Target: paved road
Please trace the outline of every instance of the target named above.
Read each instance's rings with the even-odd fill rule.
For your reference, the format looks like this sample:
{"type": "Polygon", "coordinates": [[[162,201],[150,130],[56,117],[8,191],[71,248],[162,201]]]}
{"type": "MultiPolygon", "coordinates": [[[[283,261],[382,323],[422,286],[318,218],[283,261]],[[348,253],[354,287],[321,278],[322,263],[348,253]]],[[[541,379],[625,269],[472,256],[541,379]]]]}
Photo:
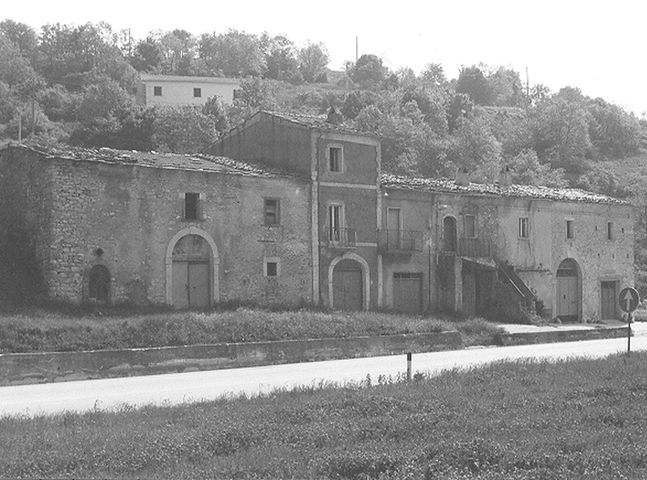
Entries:
{"type": "MultiPolygon", "coordinates": [[[[4,387],[0,388],[0,415],[30,415],[59,413],[65,411],[79,411],[115,409],[126,404],[134,406],[172,404],[211,399],[243,393],[249,395],[268,392],[274,389],[331,382],[343,383],[364,380],[368,373],[375,381],[380,374],[393,376],[406,371],[406,356],[392,356],[234,369],[148,376],[4,387]]],[[[585,341],[503,347],[498,347],[418,354],[413,355],[413,370],[435,373],[451,368],[464,368],[501,360],[526,358],[547,359],[555,360],[576,357],[598,358],[626,350],[626,339],[608,339],[585,341]]],[[[631,338],[632,351],[647,350],[647,334],[631,338]]]]}

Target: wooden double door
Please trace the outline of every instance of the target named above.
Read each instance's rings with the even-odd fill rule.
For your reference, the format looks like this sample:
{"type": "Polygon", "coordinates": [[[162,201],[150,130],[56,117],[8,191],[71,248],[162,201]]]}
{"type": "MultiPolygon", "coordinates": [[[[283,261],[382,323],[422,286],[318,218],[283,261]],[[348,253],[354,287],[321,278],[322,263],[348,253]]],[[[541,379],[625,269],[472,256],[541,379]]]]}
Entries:
{"type": "Polygon", "coordinates": [[[335,266],[333,273],[333,309],[350,311],[363,309],[363,284],[361,267],[356,261],[350,260],[344,260],[335,266]]]}
{"type": "Polygon", "coordinates": [[[210,305],[210,287],[209,262],[173,261],[173,305],[177,308],[208,308],[210,305]]]}

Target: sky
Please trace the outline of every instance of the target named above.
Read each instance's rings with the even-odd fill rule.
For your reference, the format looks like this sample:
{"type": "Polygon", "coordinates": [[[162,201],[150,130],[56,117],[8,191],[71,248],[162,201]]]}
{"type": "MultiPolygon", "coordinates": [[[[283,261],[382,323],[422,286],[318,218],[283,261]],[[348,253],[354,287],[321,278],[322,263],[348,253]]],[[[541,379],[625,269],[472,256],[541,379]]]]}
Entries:
{"type": "Polygon", "coordinates": [[[414,1],[410,0],[373,1],[329,0],[314,2],[287,0],[185,0],[181,2],[138,0],[113,0],[102,2],[87,0],[0,0],[0,20],[7,18],[28,24],[36,29],[47,23],[79,24],[106,21],[117,31],[129,28],[134,39],[144,38],[149,31],[183,29],[197,35],[204,33],[223,33],[230,29],[260,34],[265,31],[272,35],[283,34],[299,46],[312,42],[326,44],[331,60],[329,68],[341,71],[346,61],[355,61],[355,40],[359,38],[359,54],[374,53],[392,70],[407,66],[419,74],[428,63],[440,63],[449,79],[456,78],[461,67],[480,63],[516,69],[525,83],[527,69],[530,84],[541,83],[556,91],[565,86],[579,87],[585,95],[602,98],[640,116],[647,113],[647,64],[645,55],[647,18],[647,2],[639,0],[590,1],[572,0],[443,0],[414,1]]]}

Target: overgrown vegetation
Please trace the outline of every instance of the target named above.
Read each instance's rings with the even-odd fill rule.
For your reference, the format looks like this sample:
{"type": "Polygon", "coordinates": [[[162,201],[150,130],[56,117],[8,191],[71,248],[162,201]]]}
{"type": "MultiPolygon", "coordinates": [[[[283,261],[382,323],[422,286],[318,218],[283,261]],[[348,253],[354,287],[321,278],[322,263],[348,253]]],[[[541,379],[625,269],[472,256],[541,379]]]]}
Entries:
{"type": "Polygon", "coordinates": [[[118,309],[93,314],[82,311],[56,311],[34,308],[23,308],[14,313],[0,314],[0,353],[48,351],[69,351],[147,347],[314,338],[336,338],[414,333],[431,333],[458,329],[464,336],[466,345],[497,343],[502,329],[481,319],[475,319],[455,322],[433,318],[371,312],[325,312],[305,310],[279,312],[259,309],[239,308],[235,310],[210,312],[177,312],[162,310],[158,313],[139,314],[118,309]]]}
{"type": "Polygon", "coordinates": [[[241,479],[286,478],[407,480],[412,479],[597,479],[644,478],[647,474],[646,417],[640,408],[647,400],[647,354],[633,354],[630,360],[617,356],[602,360],[583,360],[555,363],[535,362],[499,363],[465,372],[451,371],[430,379],[418,372],[413,383],[382,377],[342,388],[316,386],[249,399],[242,398],[166,408],[152,407],[136,410],[125,407],[118,413],[92,412],[81,415],[66,414],[49,417],[0,419],[0,476],[15,478],[237,478],[241,479]]]}

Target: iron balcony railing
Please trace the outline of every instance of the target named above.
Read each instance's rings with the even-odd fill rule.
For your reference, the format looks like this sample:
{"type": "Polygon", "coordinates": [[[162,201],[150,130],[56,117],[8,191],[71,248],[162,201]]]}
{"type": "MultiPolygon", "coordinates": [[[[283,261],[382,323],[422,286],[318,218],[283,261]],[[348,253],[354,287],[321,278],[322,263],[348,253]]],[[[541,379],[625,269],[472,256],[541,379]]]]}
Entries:
{"type": "Polygon", "coordinates": [[[325,227],[323,232],[324,236],[323,240],[329,244],[329,246],[350,248],[351,247],[355,247],[357,242],[357,234],[356,230],[348,228],[335,228],[325,227]]]}
{"type": "Polygon", "coordinates": [[[488,240],[477,238],[459,238],[457,244],[458,245],[450,243],[443,246],[443,252],[448,253],[453,253],[459,256],[481,258],[495,258],[496,254],[495,246],[488,240]]]}
{"type": "Polygon", "coordinates": [[[421,231],[399,230],[390,230],[378,230],[378,250],[382,252],[407,252],[422,251],[423,247],[423,234],[421,231]]]}

